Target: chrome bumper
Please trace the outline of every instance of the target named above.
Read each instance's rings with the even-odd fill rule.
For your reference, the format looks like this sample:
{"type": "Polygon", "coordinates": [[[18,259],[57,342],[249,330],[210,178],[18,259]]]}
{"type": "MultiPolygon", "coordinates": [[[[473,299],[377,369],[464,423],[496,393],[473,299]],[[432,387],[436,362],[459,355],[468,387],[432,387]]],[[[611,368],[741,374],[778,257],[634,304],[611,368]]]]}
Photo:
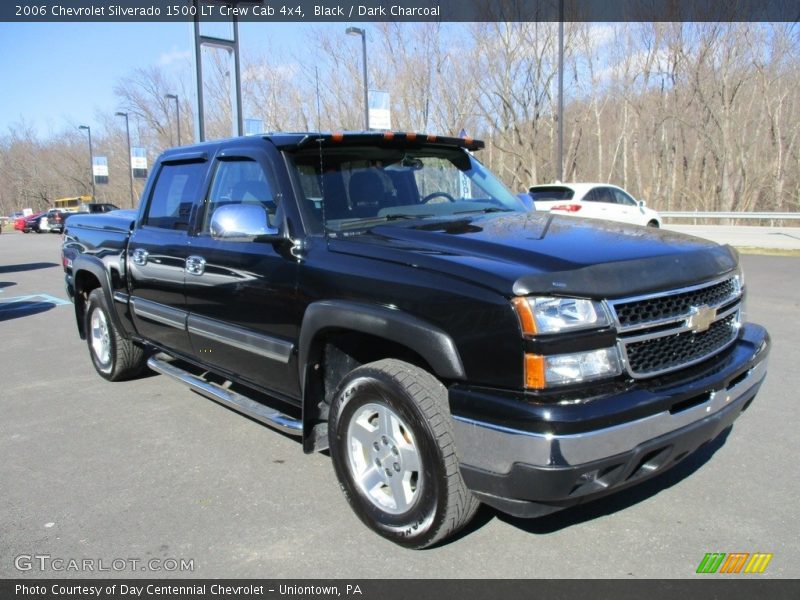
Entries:
{"type": "Polygon", "coordinates": [[[461,464],[475,469],[498,474],[508,474],[516,462],[536,467],[571,467],[616,456],[631,451],[642,443],[679,430],[713,416],[724,409],[737,410],[752,398],[765,377],[767,369],[766,356],[762,356],[746,373],[727,389],[711,392],[707,401],[674,414],[665,411],[637,420],[606,428],[578,434],[558,435],[535,433],[507,428],[454,416],[454,434],[461,464]]]}

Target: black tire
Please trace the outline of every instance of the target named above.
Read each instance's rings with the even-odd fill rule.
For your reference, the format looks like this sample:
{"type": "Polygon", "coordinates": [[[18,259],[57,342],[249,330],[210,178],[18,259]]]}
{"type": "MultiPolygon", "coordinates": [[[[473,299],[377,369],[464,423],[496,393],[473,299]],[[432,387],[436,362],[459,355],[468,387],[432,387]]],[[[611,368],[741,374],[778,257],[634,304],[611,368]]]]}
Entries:
{"type": "Polygon", "coordinates": [[[96,371],[104,378],[110,381],[119,381],[133,378],[140,374],[145,364],[145,354],[144,349],[133,342],[121,336],[112,321],[105,297],[101,289],[97,287],[89,295],[84,319],[84,328],[91,358],[96,371]]]}
{"type": "Polygon", "coordinates": [[[464,484],[458,465],[446,388],[425,370],[399,360],[387,359],[368,364],[351,371],[340,384],[330,409],[329,446],[339,483],[352,509],[365,524],[384,537],[402,546],[422,549],[443,540],[461,529],[474,515],[480,504],[464,484]],[[382,428],[379,423],[393,422],[391,426],[382,428]]]}
{"type": "Polygon", "coordinates": [[[658,228],[660,227],[658,222],[656,220],[652,220],[647,223],[648,228],[649,227],[658,228]]]}

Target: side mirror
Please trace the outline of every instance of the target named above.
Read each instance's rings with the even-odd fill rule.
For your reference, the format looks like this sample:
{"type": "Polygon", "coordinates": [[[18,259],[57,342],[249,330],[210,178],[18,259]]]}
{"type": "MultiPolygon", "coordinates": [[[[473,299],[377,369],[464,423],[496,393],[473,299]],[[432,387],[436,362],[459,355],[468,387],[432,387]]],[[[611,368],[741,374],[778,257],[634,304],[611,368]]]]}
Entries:
{"type": "Polygon", "coordinates": [[[271,224],[267,210],[261,204],[233,204],[223,206],[215,210],[211,217],[210,232],[213,239],[232,241],[253,241],[259,238],[279,238],[280,230],[271,224]]]}
{"type": "Polygon", "coordinates": [[[638,205],[641,209],[642,208],[646,207],[646,201],[644,200],[640,200],[638,201],[638,205]]]}

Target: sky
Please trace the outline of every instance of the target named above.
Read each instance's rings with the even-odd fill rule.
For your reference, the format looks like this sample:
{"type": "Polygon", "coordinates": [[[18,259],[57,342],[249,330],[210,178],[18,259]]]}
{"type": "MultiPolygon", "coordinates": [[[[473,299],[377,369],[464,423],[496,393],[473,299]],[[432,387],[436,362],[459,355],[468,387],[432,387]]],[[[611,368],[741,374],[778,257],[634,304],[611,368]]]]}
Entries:
{"type": "MultiPolygon", "coordinates": [[[[87,125],[101,132],[101,117],[107,118],[122,108],[114,94],[114,85],[137,68],[159,66],[175,79],[183,79],[191,90],[193,78],[193,26],[192,22],[156,23],[18,23],[0,22],[0,118],[0,138],[8,133],[9,128],[23,122],[44,139],[79,125],[87,125]]],[[[264,53],[270,48],[280,48],[292,54],[302,54],[309,45],[309,33],[318,27],[339,28],[344,39],[347,26],[355,25],[366,29],[369,45],[372,23],[265,23],[241,22],[240,27],[241,58],[264,53]]],[[[204,35],[222,35],[220,27],[230,30],[230,23],[202,24],[204,35]]],[[[605,43],[614,30],[596,25],[595,44],[605,43]]],[[[358,46],[359,39],[349,37],[358,46]]]]}
{"type": "MultiPolygon", "coordinates": [[[[120,108],[113,92],[114,85],[136,68],[157,65],[167,68],[183,69],[192,64],[193,32],[191,23],[9,23],[0,23],[0,130],[0,137],[7,133],[9,126],[25,121],[42,139],[79,124],[93,126],[100,114],[112,114],[120,108]]],[[[267,40],[285,46],[303,43],[308,24],[288,23],[280,24],[240,23],[240,51],[242,55],[264,50],[267,40]]],[[[343,31],[349,24],[339,23],[343,31]]],[[[215,32],[203,31],[206,36],[215,32]]]]}

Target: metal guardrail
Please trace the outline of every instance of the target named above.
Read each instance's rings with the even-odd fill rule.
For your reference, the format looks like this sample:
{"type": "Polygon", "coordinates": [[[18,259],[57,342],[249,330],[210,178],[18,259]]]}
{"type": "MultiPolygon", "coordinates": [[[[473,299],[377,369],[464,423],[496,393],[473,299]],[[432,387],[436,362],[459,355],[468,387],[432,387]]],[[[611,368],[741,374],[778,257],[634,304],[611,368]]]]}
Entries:
{"type": "Polygon", "coordinates": [[[800,212],[727,212],[705,211],[658,211],[662,217],[685,219],[740,219],[763,220],[800,220],[800,212]]]}

